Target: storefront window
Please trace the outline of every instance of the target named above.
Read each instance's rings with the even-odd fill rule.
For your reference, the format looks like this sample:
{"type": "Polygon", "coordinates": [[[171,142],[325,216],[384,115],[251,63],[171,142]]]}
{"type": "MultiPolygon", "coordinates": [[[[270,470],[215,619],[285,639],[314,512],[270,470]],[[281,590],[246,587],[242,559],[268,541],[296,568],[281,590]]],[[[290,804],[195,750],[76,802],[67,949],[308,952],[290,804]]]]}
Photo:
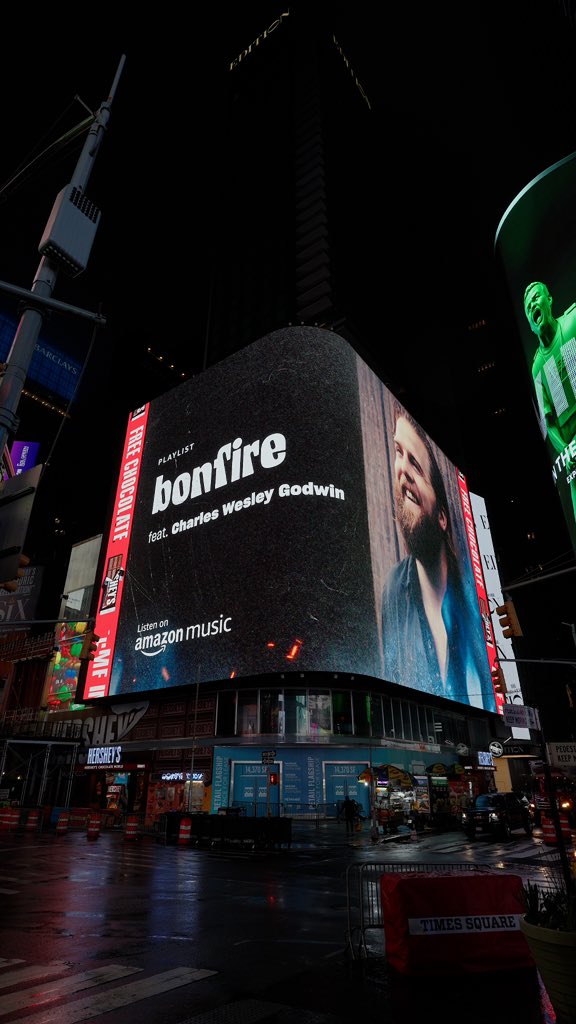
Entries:
{"type": "MultiPolygon", "coordinates": [[[[413,709],[409,701],[402,701],[403,736],[407,740],[413,740],[415,737],[412,722],[412,711],[413,709]]],[[[416,733],[416,739],[417,737],[417,731],[416,733]]]]}
{"type": "Polygon", "coordinates": [[[392,709],[392,703],[390,698],[386,696],[382,698],[382,706],[384,726],[384,736],[393,736],[395,732],[392,709]]]}
{"type": "Polygon", "coordinates": [[[230,691],[222,691],[218,694],[217,705],[217,714],[216,735],[221,736],[234,736],[236,728],[236,703],[237,695],[235,690],[230,691]]]}
{"type": "Polygon", "coordinates": [[[308,735],[308,727],[306,709],[306,695],[287,690],[284,695],[285,733],[289,735],[308,735]]]}
{"type": "Polygon", "coordinates": [[[382,701],[381,695],[373,695],[372,700],[372,736],[381,737],[384,735],[384,727],[382,701]]]}
{"type": "MultiPolygon", "coordinates": [[[[278,734],[280,703],[278,690],[260,690],[260,732],[266,734],[278,734]]],[[[282,715],[282,721],[284,725],[284,715],[282,715]]]]}
{"type": "Polygon", "coordinates": [[[238,691],[238,700],[237,735],[247,736],[253,735],[258,733],[258,695],[256,690],[251,690],[247,691],[238,691]]]}
{"type": "Polygon", "coordinates": [[[308,705],[310,728],[311,735],[320,734],[327,735],[332,732],[331,713],[331,700],[329,691],[314,691],[310,690],[308,696],[308,705]]]}
{"type": "Polygon", "coordinates": [[[356,736],[363,736],[367,737],[370,735],[369,714],[369,695],[366,693],[353,692],[352,697],[353,701],[354,721],[354,731],[356,736]]]}
{"type": "Polygon", "coordinates": [[[397,738],[403,738],[404,736],[401,706],[401,701],[394,697],[391,702],[392,704],[393,728],[392,734],[397,738]]]}
{"type": "Polygon", "coordinates": [[[351,696],[349,692],[340,692],[334,691],[332,694],[332,707],[333,713],[334,733],[338,735],[352,735],[352,719],[351,696]]]}

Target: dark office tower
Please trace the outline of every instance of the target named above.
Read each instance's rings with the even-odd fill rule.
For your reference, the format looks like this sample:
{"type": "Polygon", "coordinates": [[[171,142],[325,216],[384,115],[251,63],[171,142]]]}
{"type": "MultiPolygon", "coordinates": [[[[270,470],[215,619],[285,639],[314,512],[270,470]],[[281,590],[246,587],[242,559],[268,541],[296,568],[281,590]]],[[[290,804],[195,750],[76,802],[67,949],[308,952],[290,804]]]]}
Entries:
{"type": "Polygon", "coordinates": [[[370,302],[375,223],[372,207],[376,190],[376,132],[372,106],[360,67],[356,68],[347,50],[345,27],[340,30],[330,14],[291,5],[277,8],[275,17],[266,16],[257,37],[231,59],[229,74],[229,107],[214,254],[214,273],[208,341],[208,362],[213,363],[266,334],[289,323],[334,326],[352,341],[370,321],[370,302]]]}

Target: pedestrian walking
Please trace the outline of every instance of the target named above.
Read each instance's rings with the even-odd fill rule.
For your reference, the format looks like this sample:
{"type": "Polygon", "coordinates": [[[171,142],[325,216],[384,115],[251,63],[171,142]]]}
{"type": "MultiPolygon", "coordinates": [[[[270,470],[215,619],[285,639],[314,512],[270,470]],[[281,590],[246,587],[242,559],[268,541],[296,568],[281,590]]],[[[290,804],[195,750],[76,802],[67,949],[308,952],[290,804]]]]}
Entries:
{"type": "Polygon", "coordinates": [[[355,822],[357,815],[356,802],[351,799],[347,794],[343,802],[343,808],[342,808],[346,824],[346,834],[353,834],[355,826],[355,822]]]}

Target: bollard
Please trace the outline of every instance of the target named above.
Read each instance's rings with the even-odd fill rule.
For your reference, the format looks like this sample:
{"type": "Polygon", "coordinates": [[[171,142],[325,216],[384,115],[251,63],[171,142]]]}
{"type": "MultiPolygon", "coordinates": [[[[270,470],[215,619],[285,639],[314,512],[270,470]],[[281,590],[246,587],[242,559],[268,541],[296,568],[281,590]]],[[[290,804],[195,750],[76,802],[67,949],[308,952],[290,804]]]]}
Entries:
{"type": "Polygon", "coordinates": [[[99,813],[91,812],[88,820],[87,839],[91,840],[95,840],[99,837],[101,825],[101,816],[99,813]]]}
{"type": "Polygon", "coordinates": [[[186,845],[190,843],[191,835],[192,821],[190,817],[183,817],[180,823],[178,841],[178,845],[186,845]]]}
{"type": "Polygon", "coordinates": [[[135,840],[139,838],[138,831],[138,815],[131,814],[127,816],[125,833],[124,838],[126,840],[135,840]]]}
{"type": "Polygon", "coordinates": [[[69,812],[64,812],[64,811],[59,814],[56,827],[56,835],[62,835],[67,833],[69,822],[70,816],[69,812]]]}

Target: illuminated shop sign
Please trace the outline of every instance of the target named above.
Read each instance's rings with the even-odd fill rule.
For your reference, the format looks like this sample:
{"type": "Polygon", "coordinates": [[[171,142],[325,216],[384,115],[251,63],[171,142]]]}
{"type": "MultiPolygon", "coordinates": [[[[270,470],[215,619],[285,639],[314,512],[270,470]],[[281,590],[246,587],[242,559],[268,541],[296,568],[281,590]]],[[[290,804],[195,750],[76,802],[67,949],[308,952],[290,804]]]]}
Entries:
{"type": "Polygon", "coordinates": [[[486,751],[478,751],[477,755],[478,759],[478,767],[493,767],[493,757],[491,753],[486,751]]]}
{"type": "MultiPolygon", "coordinates": [[[[96,658],[88,666],[84,698],[127,697],[177,686],[272,673],[339,672],[378,678],[494,712],[495,702],[478,591],[477,549],[471,545],[462,476],[345,340],[333,332],[312,328],[288,328],[258,341],[132,414],[129,420],[104,565],[95,630],[100,638],[96,658]],[[442,625],[428,623],[423,593],[436,586],[442,625]]],[[[326,733],[331,727],[326,704],[326,733]]]]}
{"type": "Polygon", "coordinates": [[[159,781],[174,782],[190,781],[192,779],[193,782],[202,782],[204,779],[204,773],[200,772],[193,772],[192,774],[189,772],[174,771],[172,772],[165,772],[160,774],[159,781]]]}
{"type": "Polygon", "coordinates": [[[122,748],[119,744],[115,746],[97,747],[90,747],[87,752],[87,766],[95,765],[102,766],[119,766],[122,762],[122,748]]]}
{"type": "Polygon", "coordinates": [[[576,213],[576,152],[543,171],[528,184],[509,206],[498,227],[496,245],[507,280],[530,378],[533,405],[551,463],[552,477],[559,496],[573,546],[576,552],[576,245],[573,226],[576,213]]]}

